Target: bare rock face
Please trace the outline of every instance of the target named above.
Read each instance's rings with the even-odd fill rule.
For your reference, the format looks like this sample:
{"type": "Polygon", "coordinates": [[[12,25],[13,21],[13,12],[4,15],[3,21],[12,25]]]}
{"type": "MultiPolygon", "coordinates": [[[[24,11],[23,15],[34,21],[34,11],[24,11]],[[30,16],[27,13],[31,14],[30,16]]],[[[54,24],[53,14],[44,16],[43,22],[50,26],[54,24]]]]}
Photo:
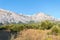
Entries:
{"type": "Polygon", "coordinates": [[[13,12],[2,9],[0,9],[0,23],[4,23],[2,24],[7,23],[17,23],[21,22],[25,23],[29,21],[30,19],[30,17],[26,16],[21,14],[19,15],[13,12]]]}
{"type": "Polygon", "coordinates": [[[35,22],[47,20],[60,21],[60,20],[53,17],[45,14],[43,13],[38,13],[34,15],[29,16],[21,14],[17,14],[17,13],[6,10],[2,9],[0,9],[0,23],[6,24],[7,23],[20,23],[20,22],[24,23],[28,23],[30,21],[35,21],[35,22]]]}
{"type": "Polygon", "coordinates": [[[55,20],[57,19],[52,16],[42,13],[38,13],[34,15],[33,14],[32,19],[35,21],[42,21],[46,20],[57,21],[55,20]]]}

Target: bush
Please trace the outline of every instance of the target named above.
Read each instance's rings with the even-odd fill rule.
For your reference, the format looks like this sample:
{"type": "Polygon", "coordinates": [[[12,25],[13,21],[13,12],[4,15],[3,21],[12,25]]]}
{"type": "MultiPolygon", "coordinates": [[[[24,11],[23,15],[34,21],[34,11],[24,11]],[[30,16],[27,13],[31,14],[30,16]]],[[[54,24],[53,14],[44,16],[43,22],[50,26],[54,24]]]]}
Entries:
{"type": "Polygon", "coordinates": [[[45,30],[46,29],[51,29],[51,27],[55,24],[52,22],[47,20],[42,22],[41,23],[41,29],[45,30]]]}
{"type": "Polygon", "coordinates": [[[24,24],[13,24],[13,25],[10,29],[14,31],[17,31],[18,32],[24,29],[25,28],[24,24]]]}
{"type": "Polygon", "coordinates": [[[60,34],[60,29],[58,25],[54,25],[51,30],[51,33],[55,35],[56,35],[60,34]]]}
{"type": "Polygon", "coordinates": [[[45,21],[38,23],[31,22],[31,23],[26,24],[20,23],[22,24],[8,24],[0,27],[0,28],[4,28],[8,30],[10,30],[17,31],[17,32],[22,30],[25,29],[40,29],[44,30],[47,29],[48,30],[52,28],[54,24],[55,25],[56,24],[48,20],[45,20],[45,21]]]}

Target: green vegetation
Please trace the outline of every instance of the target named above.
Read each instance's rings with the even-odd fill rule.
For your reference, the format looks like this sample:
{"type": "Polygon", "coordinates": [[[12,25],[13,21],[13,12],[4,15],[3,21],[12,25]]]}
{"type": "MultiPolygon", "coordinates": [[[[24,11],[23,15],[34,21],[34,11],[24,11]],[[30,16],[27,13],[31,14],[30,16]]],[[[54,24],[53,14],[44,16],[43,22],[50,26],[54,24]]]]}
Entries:
{"type": "Polygon", "coordinates": [[[54,25],[51,30],[52,30],[51,33],[56,35],[60,34],[60,27],[58,25],[54,25]]]}
{"type": "Polygon", "coordinates": [[[51,21],[46,20],[46,21],[41,22],[41,29],[45,30],[45,29],[49,30],[47,29],[51,29],[51,27],[55,24],[51,21]]]}
{"type": "Polygon", "coordinates": [[[0,29],[8,30],[12,31],[10,30],[14,31],[19,32],[22,30],[27,29],[33,29],[46,30],[50,30],[51,29],[53,34],[58,34],[56,33],[60,34],[60,23],[58,22],[54,22],[47,20],[44,21],[39,23],[35,23],[31,21],[31,22],[27,24],[22,24],[24,23],[20,24],[22,23],[18,24],[12,24],[4,25],[0,26],[0,29]]]}
{"type": "MultiPolygon", "coordinates": [[[[12,35],[12,34],[15,35],[14,37],[17,37],[17,35],[16,34],[20,33],[21,32],[23,33],[21,34],[23,37],[26,38],[26,40],[33,40],[33,37],[32,36],[34,36],[34,40],[36,38],[36,39],[39,39],[39,40],[42,39],[42,40],[45,38],[45,40],[52,40],[52,36],[54,36],[54,38],[53,39],[56,40],[54,39],[55,37],[58,39],[58,37],[55,36],[58,36],[59,35],[60,38],[60,23],[59,22],[53,22],[53,21],[45,20],[46,21],[38,22],[38,23],[34,23],[33,21],[31,21],[28,24],[25,24],[20,22],[20,23],[16,24],[15,23],[12,23],[12,24],[5,24],[5,25],[0,25],[0,30],[7,30],[10,31],[12,35]],[[32,35],[34,32],[36,33],[34,35],[32,35]],[[45,38],[45,37],[50,36],[48,38],[45,38]],[[25,32],[26,32],[26,35],[25,35],[25,32]],[[28,36],[27,33],[29,34],[28,36]],[[31,30],[29,30],[30,28],[31,30]],[[27,31],[28,29],[29,31],[27,31]],[[38,31],[35,31],[38,30],[38,31]],[[30,38],[30,39],[27,38],[30,38]],[[22,31],[23,30],[23,32],[22,31]],[[38,34],[40,34],[38,35],[38,34]],[[41,31],[42,30],[42,31],[41,31]],[[25,31],[25,32],[24,31],[25,31]],[[27,32],[26,31],[27,31],[27,32]],[[31,35],[31,36],[30,35],[31,35]],[[35,35],[35,36],[34,36],[35,35]],[[36,35],[37,35],[37,36],[36,35]],[[40,36],[39,36],[40,35],[40,36]],[[50,37],[51,37],[51,38],[50,37]]],[[[19,38],[18,39],[19,39],[19,38]]],[[[22,39],[23,39],[23,38],[22,39]]]]}

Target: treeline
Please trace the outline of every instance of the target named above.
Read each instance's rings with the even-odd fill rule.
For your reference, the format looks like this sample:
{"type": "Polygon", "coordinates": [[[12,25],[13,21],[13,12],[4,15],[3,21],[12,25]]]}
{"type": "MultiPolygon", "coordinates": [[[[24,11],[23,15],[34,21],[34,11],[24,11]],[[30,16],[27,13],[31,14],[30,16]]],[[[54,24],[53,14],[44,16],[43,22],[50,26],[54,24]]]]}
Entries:
{"type": "Polygon", "coordinates": [[[50,20],[47,20],[37,23],[32,22],[27,24],[22,24],[24,23],[20,24],[14,24],[2,25],[0,26],[0,30],[7,30],[19,32],[22,30],[27,29],[34,29],[47,30],[52,30],[52,34],[53,32],[55,34],[60,33],[60,23],[56,22],[48,21],[50,20]]]}

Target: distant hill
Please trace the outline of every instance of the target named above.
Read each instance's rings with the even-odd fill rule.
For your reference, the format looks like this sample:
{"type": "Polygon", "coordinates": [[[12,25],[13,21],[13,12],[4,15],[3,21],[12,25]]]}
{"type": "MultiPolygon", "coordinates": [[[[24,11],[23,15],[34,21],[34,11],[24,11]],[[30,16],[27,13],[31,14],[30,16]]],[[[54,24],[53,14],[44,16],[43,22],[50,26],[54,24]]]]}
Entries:
{"type": "Polygon", "coordinates": [[[60,19],[54,17],[43,13],[39,13],[29,16],[21,14],[17,14],[17,13],[6,10],[2,9],[0,9],[0,24],[4,24],[13,23],[27,23],[31,21],[38,22],[46,20],[56,21],[60,21],[60,19]]]}

